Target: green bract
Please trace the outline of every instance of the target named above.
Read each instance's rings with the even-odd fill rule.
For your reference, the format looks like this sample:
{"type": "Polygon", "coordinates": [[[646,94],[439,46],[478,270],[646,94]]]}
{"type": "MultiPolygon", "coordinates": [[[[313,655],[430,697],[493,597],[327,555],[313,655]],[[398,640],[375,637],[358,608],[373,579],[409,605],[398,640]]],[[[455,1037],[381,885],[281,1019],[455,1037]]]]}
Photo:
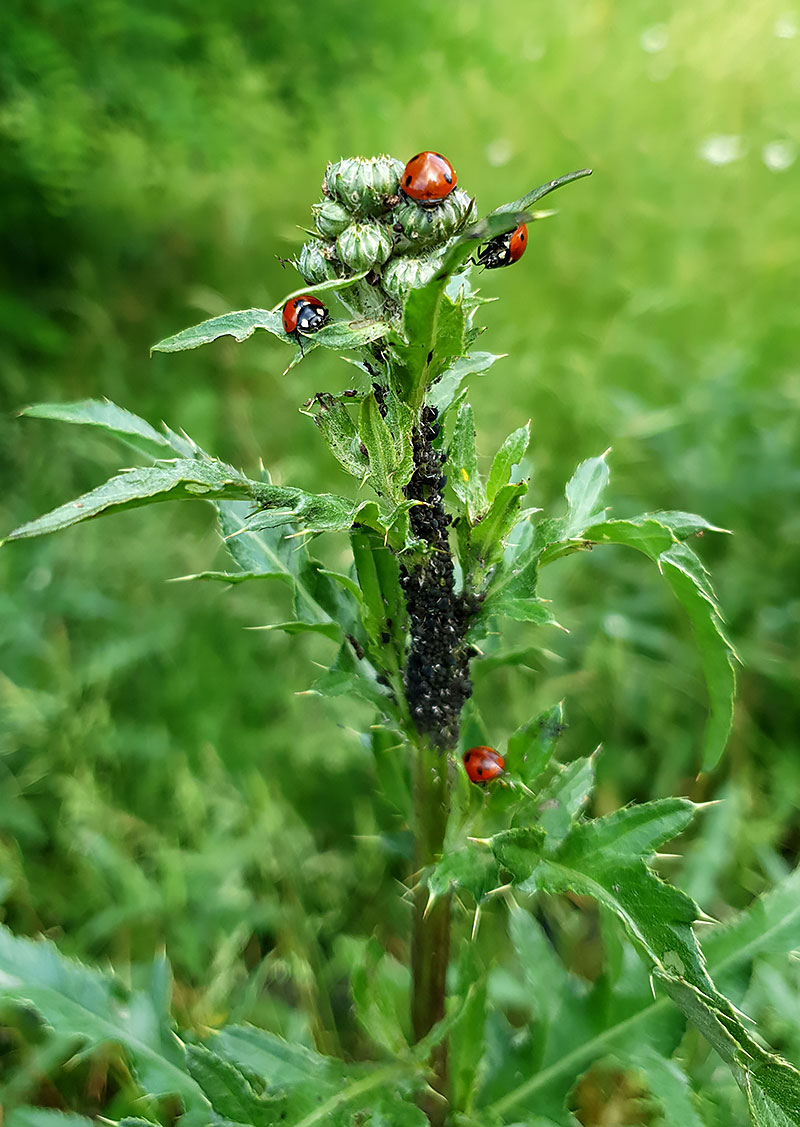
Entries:
{"type": "Polygon", "coordinates": [[[319,284],[336,276],[336,268],[331,260],[334,256],[332,251],[327,245],[318,240],[311,240],[302,247],[297,264],[298,271],[309,284],[319,284]]]}
{"type": "Polygon", "coordinates": [[[408,291],[428,284],[442,265],[442,255],[434,251],[425,256],[399,255],[391,259],[382,270],[381,284],[386,293],[397,300],[401,300],[408,291]]]}
{"type": "Polygon", "coordinates": [[[477,217],[474,202],[465,191],[456,188],[441,203],[425,206],[406,198],[393,213],[393,219],[408,240],[421,246],[427,246],[442,243],[458,232],[470,221],[477,217]]]}
{"type": "Polygon", "coordinates": [[[404,163],[389,156],[384,155],[373,158],[346,158],[328,165],[325,183],[330,194],[352,213],[359,216],[374,215],[386,210],[389,205],[386,201],[399,191],[399,179],[404,167],[404,163]]]}
{"type": "Polygon", "coordinates": [[[327,238],[334,238],[352,222],[352,214],[340,203],[334,199],[326,199],[312,208],[317,228],[322,235],[327,238]]]}
{"type": "Polygon", "coordinates": [[[339,236],[336,245],[339,259],[354,271],[363,271],[384,264],[392,253],[394,242],[391,235],[386,228],[376,221],[352,222],[339,236]]]}

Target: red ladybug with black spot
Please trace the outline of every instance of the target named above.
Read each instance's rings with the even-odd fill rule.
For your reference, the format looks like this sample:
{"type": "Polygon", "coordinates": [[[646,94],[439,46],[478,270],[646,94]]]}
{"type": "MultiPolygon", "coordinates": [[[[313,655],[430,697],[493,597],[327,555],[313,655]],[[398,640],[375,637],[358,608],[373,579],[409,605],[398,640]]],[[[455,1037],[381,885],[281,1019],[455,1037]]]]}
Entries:
{"type": "Polygon", "coordinates": [[[479,785],[483,785],[503,775],[505,766],[505,758],[493,748],[485,746],[476,746],[466,751],[462,757],[469,780],[479,785]]]}
{"type": "Polygon", "coordinates": [[[411,199],[426,207],[436,206],[449,196],[457,184],[457,176],[448,159],[436,152],[425,151],[417,154],[408,161],[400,179],[400,186],[403,193],[411,199]]]}
{"type": "Polygon", "coordinates": [[[302,348],[300,334],[308,335],[316,332],[329,322],[330,318],[329,312],[322,302],[310,295],[303,295],[298,297],[290,298],[284,306],[282,316],[284,331],[295,338],[302,348]]]}
{"type": "Polygon", "coordinates": [[[497,236],[490,240],[479,250],[475,260],[475,264],[488,270],[512,265],[520,259],[527,248],[528,240],[528,232],[526,223],[521,223],[514,231],[497,236]]]}

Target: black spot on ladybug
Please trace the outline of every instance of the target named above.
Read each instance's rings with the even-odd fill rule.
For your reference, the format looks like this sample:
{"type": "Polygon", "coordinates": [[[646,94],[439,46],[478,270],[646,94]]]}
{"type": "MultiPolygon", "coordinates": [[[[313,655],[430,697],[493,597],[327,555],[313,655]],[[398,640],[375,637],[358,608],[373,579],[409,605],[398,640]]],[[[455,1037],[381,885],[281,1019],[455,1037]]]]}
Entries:
{"type": "Polygon", "coordinates": [[[411,184],[412,180],[412,176],[408,175],[405,180],[405,185],[408,186],[411,184]]]}
{"type": "Polygon", "coordinates": [[[478,768],[477,766],[476,773],[479,775],[483,775],[483,768],[479,766],[478,768]]]}
{"type": "Polygon", "coordinates": [[[447,183],[450,184],[452,183],[452,176],[449,172],[445,172],[444,177],[447,183]]]}

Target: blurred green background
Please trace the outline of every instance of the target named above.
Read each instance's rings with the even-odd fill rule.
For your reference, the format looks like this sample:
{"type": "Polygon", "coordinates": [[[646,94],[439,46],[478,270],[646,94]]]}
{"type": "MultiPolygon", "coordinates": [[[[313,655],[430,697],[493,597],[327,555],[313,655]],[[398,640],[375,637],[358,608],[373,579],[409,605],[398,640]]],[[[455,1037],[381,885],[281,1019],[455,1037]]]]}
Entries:
{"type": "MultiPolygon", "coordinates": [[[[559,217],[537,226],[522,264],[484,277],[487,349],[510,355],[472,385],[482,453],[488,460],[507,432],[533,419],[532,504],[558,509],[565,481],[578,461],[613,445],[611,501],[618,517],[661,507],[694,510],[736,534],[700,540],[744,665],[729,756],[712,778],[696,781],[706,696],[690,633],[655,572],[611,549],[568,559],[542,581],[568,634],[513,628],[508,643],[526,653],[506,672],[476,666],[476,699],[499,743],[536,710],[566,696],[568,756],[604,744],[597,809],[667,793],[727,797],[677,878],[713,913],[744,904],[795,861],[800,773],[798,318],[800,15],[786,0],[493,2],[366,4],[343,0],[317,5],[167,0],[6,0],[0,15],[0,524],[5,531],[102,481],[128,456],[82,431],[12,416],[29,402],[106,396],[150,419],[183,427],[207,449],[252,471],[261,456],[278,480],[314,490],[346,490],[347,482],[297,407],[316,390],[351,387],[354,371],[321,350],[284,378],[284,349],[267,335],[184,354],[147,356],[151,342],[225,310],[275,304],[298,280],[279,260],[298,251],[328,159],[386,151],[403,159],[426,147],[445,152],[484,212],[557,175],[588,165],[595,175],[552,197],[559,217]]],[[[210,510],[198,503],[124,514],[0,552],[0,847],[4,920],[21,933],[48,932],[68,952],[124,964],[165,946],[176,970],[178,1007],[187,1021],[243,1017],[347,1051],[347,939],[375,929],[401,956],[408,912],[391,878],[405,874],[404,842],[378,839],[385,819],[358,724],[369,715],[299,695],[332,652],[325,640],[243,630],[285,617],[281,594],[268,585],[229,590],[165,581],[222,562],[210,510]]]]}

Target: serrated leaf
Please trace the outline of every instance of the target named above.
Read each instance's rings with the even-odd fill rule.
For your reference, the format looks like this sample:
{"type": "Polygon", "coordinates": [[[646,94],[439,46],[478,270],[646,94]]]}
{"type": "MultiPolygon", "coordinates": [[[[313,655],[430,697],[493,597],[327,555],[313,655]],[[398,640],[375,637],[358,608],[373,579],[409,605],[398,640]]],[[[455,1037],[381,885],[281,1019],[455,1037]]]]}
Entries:
{"type": "Polygon", "coordinates": [[[326,393],[319,393],[316,398],[318,409],[313,418],[334,456],[346,471],[360,479],[365,477],[369,468],[369,458],[361,451],[361,441],[357,427],[342,399],[326,393]]]}
{"type": "Polygon", "coordinates": [[[219,462],[182,459],[124,471],[88,493],[12,531],[6,540],[12,540],[50,533],[98,516],[167,500],[184,499],[205,499],[254,497],[260,490],[270,488],[248,479],[231,467],[219,462]]]}
{"type": "MultiPolygon", "coordinates": [[[[635,548],[654,561],[687,613],[698,645],[709,697],[709,715],[703,742],[703,768],[708,771],[716,765],[726,745],[733,721],[736,652],[725,633],[721,612],[707,571],[695,553],[683,540],[699,530],[722,531],[694,514],[663,511],[624,520],[593,522],[577,530],[583,521],[576,516],[574,528],[569,517],[565,530],[549,529],[554,544],[539,554],[539,565],[572,551],[579,550],[586,542],[616,544],[635,548]],[[570,542],[558,538],[578,535],[579,530],[584,540],[570,542]]],[[[600,482],[602,471],[596,466],[594,472],[584,471],[581,478],[590,485],[583,492],[586,510],[596,503],[591,498],[600,482]]],[[[536,551],[536,547],[527,547],[528,554],[536,551]]]]}
{"type": "Polygon", "coordinates": [[[151,352],[171,352],[194,349],[226,335],[232,336],[238,343],[248,339],[258,329],[263,329],[284,340],[291,340],[283,330],[281,313],[263,309],[252,309],[232,312],[208,319],[164,339],[152,346],[151,352]]]}
{"type": "Polygon", "coordinates": [[[549,766],[556,749],[557,743],[565,728],[563,704],[559,702],[519,728],[509,739],[507,758],[509,768],[530,787],[535,787],[537,779],[549,766]]]}
{"type": "Polygon", "coordinates": [[[468,891],[476,903],[480,903],[487,893],[499,885],[498,868],[493,856],[486,848],[478,848],[471,845],[457,851],[446,853],[427,875],[426,881],[430,896],[434,900],[443,897],[456,890],[468,891]]]}
{"type": "MultiPolygon", "coordinates": [[[[283,331],[282,311],[285,304],[290,298],[307,294],[312,295],[332,290],[344,289],[365,277],[365,272],[345,279],[334,279],[296,291],[287,295],[273,310],[251,309],[231,312],[209,319],[162,340],[151,347],[151,351],[172,352],[196,348],[229,334],[239,343],[247,339],[258,329],[263,329],[285,341],[297,343],[283,331]]],[[[326,342],[329,347],[351,347],[343,343],[336,333],[328,335],[326,342]]],[[[312,337],[302,338],[313,348],[315,339],[320,338],[327,328],[337,329],[335,324],[325,327],[312,337]]],[[[388,326],[383,326],[382,336],[388,330],[388,326]]]]}
{"type": "Polygon", "coordinates": [[[703,768],[708,771],[718,762],[727,743],[733,721],[733,708],[736,688],[734,662],[736,654],[724,631],[721,614],[707,572],[694,552],[686,544],[680,543],[659,555],[658,562],[673,591],[688,614],[699,649],[709,695],[709,716],[704,737],[703,768]]]}
{"type": "Polygon", "coordinates": [[[592,169],[582,169],[564,175],[535,188],[516,201],[503,205],[491,214],[503,214],[507,212],[515,212],[522,211],[531,207],[540,199],[561,187],[577,180],[592,175],[592,169]]]}
{"type": "Polygon", "coordinates": [[[464,308],[461,302],[452,300],[446,293],[443,281],[434,281],[421,288],[411,290],[407,297],[403,313],[404,339],[396,339],[393,348],[396,360],[395,377],[401,397],[415,414],[424,401],[429,387],[442,375],[452,360],[468,351],[465,335],[466,325],[464,308]]]}
{"type": "Polygon", "coordinates": [[[248,521],[252,514],[252,507],[248,502],[222,501],[217,504],[221,531],[228,551],[243,570],[239,573],[230,573],[230,581],[236,582],[239,575],[277,579],[292,588],[294,612],[298,621],[309,623],[333,623],[333,613],[344,609],[334,589],[341,584],[338,577],[329,577],[320,564],[310,560],[304,545],[299,545],[296,540],[287,540],[283,529],[275,528],[257,531],[248,527],[248,521]]]}
{"type": "MultiPolygon", "coordinates": [[[[481,1110],[489,1118],[500,1116],[507,1123],[515,1108],[534,1107],[541,1110],[546,1099],[562,1100],[578,1071],[616,1047],[640,1050],[659,1028],[672,1021],[670,1000],[663,996],[655,1000],[646,989],[633,1007],[626,1006],[610,1016],[610,1023],[597,1032],[594,1015],[583,1033],[578,1029],[572,1030],[563,1044],[555,1042],[539,1068],[539,1063],[521,1080],[512,1076],[511,1081],[497,1093],[493,1103],[481,1110]]],[[[713,931],[704,944],[710,972],[717,978],[728,970],[750,961],[763,952],[786,955],[797,947],[797,922],[800,911],[800,872],[799,870],[761,900],[757,901],[730,925],[713,931]]],[[[578,1016],[577,1007],[569,1006],[572,1021],[578,1016]]],[[[675,1046],[679,1029],[670,1044],[675,1046]]],[[[560,1025],[550,1027],[560,1031],[560,1025]]]]}
{"type": "Polygon", "coordinates": [[[568,540],[580,535],[587,526],[596,523],[605,511],[599,508],[600,499],[609,479],[609,473],[606,461],[607,452],[599,457],[587,459],[579,465],[566,487],[566,495],[569,506],[563,533],[563,539],[568,540]]]}
{"type": "Polygon", "coordinates": [[[437,411],[441,420],[458,395],[464,380],[469,376],[487,371],[497,360],[502,359],[503,355],[495,355],[488,352],[476,351],[455,359],[431,387],[427,395],[427,403],[437,411]]]}
{"type": "MultiPolygon", "coordinates": [[[[374,394],[370,393],[362,402],[359,423],[360,439],[367,451],[369,467],[369,483],[385,504],[394,506],[403,502],[402,489],[408,482],[413,471],[413,461],[411,449],[410,434],[393,432],[383,415],[374,394]]],[[[390,395],[396,400],[394,392],[389,391],[386,396],[390,395]]]]}
{"type": "Polygon", "coordinates": [[[555,853],[544,858],[522,887],[523,891],[538,889],[554,892],[570,891],[592,896],[618,915],[635,940],[640,943],[656,966],[680,967],[680,973],[700,988],[708,988],[710,984],[691,925],[697,914],[696,906],[687,896],[663,882],[647,869],[642,859],[688,826],[694,814],[694,804],[684,799],[664,799],[624,809],[602,818],[574,825],[567,838],[555,853]]]}
{"type": "Polygon", "coordinates": [[[361,959],[352,966],[351,985],[356,1019],[373,1042],[391,1055],[401,1055],[408,1047],[410,1032],[407,1028],[410,981],[409,969],[385,952],[379,941],[373,935],[364,946],[361,959]]]}
{"type": "Polygon", "coordinates": [[[494,834],[491,840],[491,847],[499,866],[509,872],[514,883],[521,883],[527,880],[539,863],[545,843],[546,835],[541,825],[517,827],[494,834]]]}
{"type": "MultiPolygon", "coordinates": [[[[490,567],[502,557],[505,547],[505,539],[514,524],[518,521],[521,502],[528,490],[527,482],[520,482],[501,486],[479,523],[470,530],[469,545],[470,553],[477,568],[484,570],[490,567]]],[[[504,576],[503,569],[498,569],[497,589],[502,588],[504,576]]]]}
{"type": "Polygon", "coordinates": [[[352,525],[358,508],[358,504],[346,498],[330,494],[312,494],[296,487],[267,485],[258,483],[251,495],[257,508],[246,522],[246,528],[257,531],[296,523],[305,532],[312,533],[348,530],[352,525]]]}
{"type": "Polygon", "coordinates": [[[726,1062],[747,1099],[754,1127],[796,1127],[800,1122],[800,1072],[776,1054],[765,1049],[751,1037],[728,1002],[712,988],[706,991],[677,974],[658,971],[657,976],[671,999],[675,1002],[726,1062]]]}
{"type": "Polygon", "coordinates": [[[138,1081],[145,1092],[156,1097],[178,1095],[186,1106],[184,1121],[188,1127],[206,1127],[208,1106],[200,1090],[186,1072],[183,1047],[145,992],[127,992],[120,982],[61,954],[53,944],[45,940],[35,941],[14,936],[0,925],[0,995],[8,1000],[33,1007],[57,1033],[78,1035],[89,1048],[118,1042],[122,1045],[134,1065],[138,1081]]]}
{"type": "Polygon", "coordinates": [[[547,834],[547,850],[553,849],[566,837],[573,823],[582,811],[594,787],[594,768],[595,756],[577,759],[564,766],[559,765],[557,774],[548,782],[538,796],[538,822],[547,834]]]}
{"type": "Polygon", "coordinates": [[[161,459],[173,448],[169,438],[155,429],[143,419],[108,400],[94,400],[90,399],[66,404],[47,403],[30,406],[19,412],[21,416],[60,421],[101,428],[152,458],[161,459]]]}
{"type": "Polygon", "coordinates": [[[456,995],[463,1001],[461,1015],[450,1033],[448,1059],[451,1088],[451,1107],[454,1112],[470,1113],[478,1083],[479,1068],[485,1049],[485,1028],[487,1012],[487,984],[485,968],[480,963],[477,944],[465,939],[462,943],[456,967],[457,973],[456,995]]]}
{"type": "Polygon", "coordinates": [[[253,1127],[270,1127],[277,1117],[267,1103],[261,1100],[245,1076],[231,1063],[202,1045],[188,1045],[186,1052],[186,1059],[189,1072],[208,1099],[214,1111],[228,1120],[253,1127]]]}
{"type": "Polygon", "coordinates": [[[506,438],[494,458],[486,488],[487,499],[492,502],[501,488],[509,484],[513,467],[519,464],[524,456],[530,440],[530,422],[523,427],[517,429],[506,438]]]}
{"type": "Polygon", "coordinates": [[[475,524],[487,508],[486,492],[478,469],[473,412],[470,404],[465,402],[460,407],[457,415],[448,462],[453,490],[458,498],[464,503],[471,524],[475,524]]]}

